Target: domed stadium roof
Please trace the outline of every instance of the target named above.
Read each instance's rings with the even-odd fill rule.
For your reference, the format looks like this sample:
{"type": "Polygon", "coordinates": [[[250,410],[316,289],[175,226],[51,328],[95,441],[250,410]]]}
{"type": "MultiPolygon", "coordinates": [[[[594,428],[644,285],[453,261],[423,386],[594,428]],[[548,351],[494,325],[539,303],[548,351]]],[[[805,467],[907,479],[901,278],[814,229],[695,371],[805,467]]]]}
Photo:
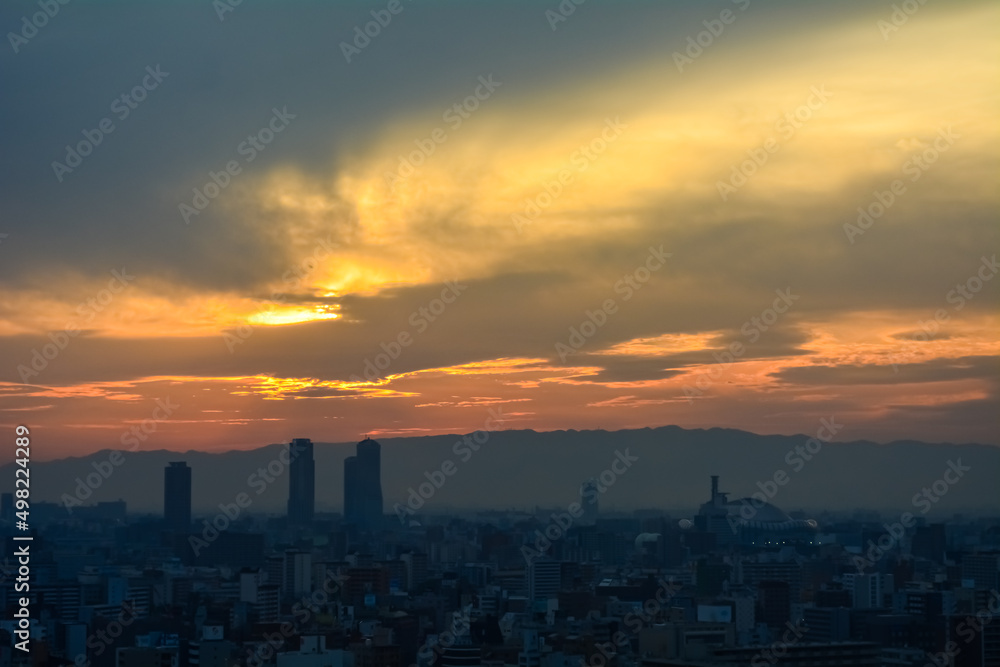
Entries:
{"type": "Polygon", "coordinates": [[[777,531],[801,529],[814,529],[818,526],[814,520],[797,520],[792,518],[782,510],[774,505],[754,498],[743,498],[727,502],[728,515],[734,522],[746,527],[777,531]]]}

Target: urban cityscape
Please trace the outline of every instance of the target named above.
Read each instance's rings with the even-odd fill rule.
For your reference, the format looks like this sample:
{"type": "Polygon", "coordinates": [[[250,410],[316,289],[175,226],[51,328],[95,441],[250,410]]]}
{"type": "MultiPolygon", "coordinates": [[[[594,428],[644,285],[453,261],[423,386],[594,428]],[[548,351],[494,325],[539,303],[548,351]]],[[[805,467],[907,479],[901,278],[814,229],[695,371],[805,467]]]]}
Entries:
{"type": "Polygon", "coordinates": [[[3,0],[0,6],[0,486],[0,667],[1000,667],[1000,278],[1000,1],[906,0],[3,0]]]}
{"type": "MultiPolygon", "coordinates": [[[[404,503],[383,503],[380,443],[366,436],[343,463],[343,513],[316,513],[314,442],[293,438],[278,454],[289,482],[286,514],[253,513],[251,494],[241,493],[214,514],[192,513],[192,483],[211,484],[183,461],[171,461],[163,470],[162,515],[130,514],[124,501],[83,504],[33,503],[34,531],[31,589],[17,587],[17,559],[8,549],[2,599],[9,610],[19,594],[30,597],[30,661],[16,656],[16,619],[0,622],[11,640],[0,648],[0,664],[210,667],[275,665],[279,667],[723,667],[739,665],[980,666],[1000,663],[1000,519],[979,516],[947,524],[904,515],[895,522],[868,511],[821,522],[800,512],[787,513],[758,494],[731,499],[718,475],[705,480],[705,493],[694,516],[671,516],[660,511],[602,512],[600,496],[637,457],[623,451],[600,477],[581,480],[577,501],[556,510],[467,512],[462,516],[417,512],[404,503]]],[[[448,465],[428,475],[416,494],[430,497],[450,472],[448,465]]],[[[14,494],[3,493],[3,531],[14,534],[14,494]]]]}

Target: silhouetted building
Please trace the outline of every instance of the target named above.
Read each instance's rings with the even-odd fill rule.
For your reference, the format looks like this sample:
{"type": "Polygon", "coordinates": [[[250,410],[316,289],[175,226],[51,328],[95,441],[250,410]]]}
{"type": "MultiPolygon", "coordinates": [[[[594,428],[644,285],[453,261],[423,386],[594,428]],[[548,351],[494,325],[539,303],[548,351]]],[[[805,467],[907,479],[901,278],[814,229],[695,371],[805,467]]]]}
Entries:
{"type": "Polygon", "coordinates": [[[344,516],[346,521],[352,523],[356,522],[359,512],[358,501],[359,471],[358,460],[356,456],[348,456],[344,462],[344,478],[343,482],[344,496],[344,516]]]}
{"type": "Polygon", "coordinates": [[[309,552],[294,550],[286,550],[284,556],[284,562],[282,588],[282,592],[286,595],[300,596],[310,591],[312,587],[312,558],[309,552]]]}
{"type": "Polygon", "coordinates": [[[187,466],[186,462],[171,462],[164,470],[164,519],[168,528],[179,533],[184,533],[189,530],[191,522],[191,468],[187,466]]]}
{"type": "Polygon", "coordinates": [[[729,501],[727,493],[718,491],[719,476],[712,475],[710,499],[701,505],[693,523],[697,530],[715,535],[714,548],[735,544],[753,545],[780,544],[791,542],[809,543],[814,539],[818,523],[811,519],[794,519],[779,508],[768,502],[762,492],[757,492],[752,496],[729,501]]]}
{"type": "Polygon", "coordinates": [[[804,624],[807,629],[807,640],[813,642],[833,642],[846,641],[850,639],[850,626],[851,610],[846,607],[815,607],[804,609],[804,624]]]}
{"type": "Polygon", "coordinates": [[[591,478],[583,482],[580,489],[580,503],[582,507],[582,516],[579,517],[578,525],[595,525],[599,516],[599,487],[596,479],[591,478]]]}
{"type": "Polygon", "coordinates": [[[912,555],[939,562],[945,559],[946,540],[945,526],[942,522],[916,527],[912,543],[912,555]]]}
{"type": "Polygon", "coordinates": [[[459,636],[455,642],[449,644],[443,651],[439,660],[440,667],[479,667],[482,663],[482,652],[481,647],[472,643],[468,636],[459,636]]]}
{"type": "Polygon", "coordinates": [[[771,654],[768,659],[762,658],[769,646],[753,646],[715,649],[714,659],[730,665],[767,664],[779,666],[832,665],[858,667],[878,667],[882,664],[879,644],[867,642],[845,642],[823,643],[784,641],[777,646],[781,652],[780,657],[771,654]]]}
{"type": "Polygon", "coordinates": [[[726,563],[720,562],[712,562],[707,559],[702,559],[697,562],[697,590],[699,595],[704,596],[712,596],[719,595],[723,590],[725,583],[731,580],[731,575],[732,567],[726,563]]]}
{"type": "Polygon", "coordinates": [[[790,588],[787,582],[767,580],[757,583],[758,605],[756,617],[761,622],[772,628],[784,627],[789,622],[791,605],[790,588]]]}
{"type": "Polygon", "coordinates": [[[407,590],[413,590],[425,582],[428,577],[428,558],[426,554],[417,552],[404,554],[400,557],[405,566],[406,582],[407,590]]]}
{"type": "Polygon", "coordinates": [[[992,553],[983,553],[981,554],[968,554],[963,557],[961,563],[961,574],[964,579],[972,580],[974,587],[978,590],[990,590],[1000,588],[1000,554],[992,553]]]}
{"type": "Polygon", "coordinates": [[[216,538],[210,542],[206,540],[192,544],[192,540],[201,540],[202,534],[179,539],[174,550],[186,564],[212,567],[222,565],[240,568],[245,567],[259,567],[263,564],[265,537],[262,533],[248,533],[230,529],[219,532],[216,538]]]}
{"type": "Polygon", "coordinates": [[[538,559],[530,563],[526,571],[528,597],[532,600],[542,600],[550,598],[557,598],[561,581],[561,562],[545,559],[538,559]]]}
{"type": "Polygon", "coordinates": [[[762,581],[783,581],[789,585],[790,598],[793,603],[801,601],[802,577],[801,566],[795,561],[784,562],[769,560],[755,562],[742,562],[739,566],[742,576],[742,583],[752,586],[756,586],[762,581]]]}
{"type": "Polygon", "coordinates": [[[374,530],[381,526],[383,511],[383,497],[381,483],[381,445],[367,437],[357,444],[356,455],[345,459],[344,468],[344,510],[345,520],[363,530],[374,530]]]}
{"type": "Polygon", "coordinates": [[[289,445],[289,494],[287,512],[289,523],[293,525],[307,525],[313,520],[315,503],[315,467],[313,445],[310,439],[296,438],[289,445]]]}
{"type": "Polygon", "coordinates": [[[852,607],[858,609],[868,609],[885,607],[886,597],[894,591],[894,585],[893,576],[879,573],[846,573],[843,577],[845,590],[849,591],[852,596],[852,607]]]}
{"type": "Polygon", "coordinates": [[[731,529],[729,519],[729,508],[728,493],[720,492],[718,487],[719,476],[711,475],[711,493],[709,501],[701,505],[698,515],[695,519],[695,524],[699,530],[715,535],[715,544],[722,545],[734,542],[736,533],[731,529]]]}

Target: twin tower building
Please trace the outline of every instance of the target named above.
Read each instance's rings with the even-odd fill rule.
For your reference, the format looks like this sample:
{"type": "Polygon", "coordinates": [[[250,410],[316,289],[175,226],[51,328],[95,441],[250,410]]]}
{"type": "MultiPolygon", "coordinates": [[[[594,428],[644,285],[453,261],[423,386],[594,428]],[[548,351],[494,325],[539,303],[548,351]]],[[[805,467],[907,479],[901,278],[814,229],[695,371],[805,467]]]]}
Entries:
{"type": "MultiPolygon", "coordinates": [[[[367,437],[356,445],[356,455],[347,457],[344,462],[344,513],[345,521],[364,531],[375,530],[382,526],[383,514],[383,496],[381,482],[381,447],[379,443],[367,437]]],[[[310,439],[298,438],[289,443],[289,495],[287,509],[289,523],[293,525],[307,525],[313,521],[315,504],[315,466],[313,444],[310,439]]]]}
{"type": "MultiPolygon", "coordinates": [[[[381,483],[381,456],[379,443],[367,437],[357,444],[356,454],[347,458],[344,463],[344,509],[345,521],[363,531],[372,531],[381,527],[383,516],[383,497],[381,483]]],[[[299,438],[292,441],[279,457],[282,463],[286,463],[289,476],[289,494],[287,506],[287,515],[290,525],[308,526],[314,518],[315,498],[315,465],[313,444],[310,439],[299,438]]],[[[169,529],[182,533],[190,531],[192,515],[192,471],[185,461],[169,462],[164,472],[164,520],[169,529]]]]}

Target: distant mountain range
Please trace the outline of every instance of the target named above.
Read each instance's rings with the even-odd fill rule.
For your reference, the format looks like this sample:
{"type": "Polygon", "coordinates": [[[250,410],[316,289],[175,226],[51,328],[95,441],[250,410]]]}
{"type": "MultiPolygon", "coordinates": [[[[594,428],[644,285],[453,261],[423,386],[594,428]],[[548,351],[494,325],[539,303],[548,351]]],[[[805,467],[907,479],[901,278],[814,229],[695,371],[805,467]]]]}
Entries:
{"type": "MultiPolygon", "coordinates": [[[[735,499],[763,490],[785,511],[906,510],[941,521],[956,512],[1000,512],[1000,447],[974,444],[953,445],[903,441],[881,444],[866,441],[821,443],[806,436],[759,435],[732,429],[690,430],[671,426],[617,431],[557,431],[505,430],[479,434],[480,446],[472,436],[452,435],[382,439],[382,479],[386,513],[415,492],[430,496],[419,512],[433,513],[461,509],[532,509],[537,506],[563,508],[578,500],[581,483],[591,477],[602,483],[599,499],[601,511],[654,508],[687,513],[709,498],[710,475],[720,475],[720,489],[735,499]],[[926,488],[931,495],[914,498],[926,488]],[[441,485],[429,494],[433,482],[441,485]]],[[[218,503],[230,503],[243,491],[254,500],[250,512],[284,513],[288,492],[288,474],[278,456],[284,445],[269,445],[256,449],[221,453],[157,451],[111,452],[31,464],[31,500],[59,502],[66,496],[85,496],[87,475],[95,489],[83,503],[125,499],[130,512],[162,512],[164,467],[171,461],[185,460],[193,469],[193,503],[195,511],[217,511],[218,503]]],[[[344,458],[354,453],[354,443],[315,443],[317,512],[342,510],[344,458]]],[[[9,463],[0,472],[3,490],[9,491],[15,476],[9,463]]]]}

